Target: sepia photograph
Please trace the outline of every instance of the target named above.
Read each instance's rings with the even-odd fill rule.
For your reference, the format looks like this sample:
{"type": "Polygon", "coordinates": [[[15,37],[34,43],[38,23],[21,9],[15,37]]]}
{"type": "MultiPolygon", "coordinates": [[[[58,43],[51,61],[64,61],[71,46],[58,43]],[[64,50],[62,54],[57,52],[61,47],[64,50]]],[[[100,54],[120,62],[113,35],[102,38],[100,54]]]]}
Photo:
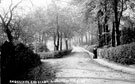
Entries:
{"type": "Polygon", "coordinates": [[[0,0],[0,84],[135,84],[135,0],[0,0]]]}

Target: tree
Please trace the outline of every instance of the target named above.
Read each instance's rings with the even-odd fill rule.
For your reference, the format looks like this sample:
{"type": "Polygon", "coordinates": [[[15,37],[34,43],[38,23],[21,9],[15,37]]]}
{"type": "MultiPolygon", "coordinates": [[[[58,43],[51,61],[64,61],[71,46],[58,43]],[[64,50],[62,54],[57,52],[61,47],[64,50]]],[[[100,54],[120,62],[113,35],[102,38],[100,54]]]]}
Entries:
{"type": "MultiPolygon", "coordinates": [[[[12,0],[11,3],[7,12],[4,11],[4,14],[0,14],[1,21],[1,25],[3,29],[3,30],[6,34],[8,38],[9,42],[13,43],[13,39],[14,41],[13,37],[11,29],[10,29],[12,25],[12,22],[14,14],[13,13],[14,11],[17,7],[22,1],[23,0],[19,1],[16,5],[13,6],[12,0]]],[[[4,9],[3,8],[3,10],[4,10],[4,9]]]]}
{"type": "Polygon", "coordinates": [[[42,8],[37,8],[36,10],[32,11],[31,11],[23,18],[23,22],[21,23],[25,24],[25,27],[23,29],[25,32],[22,37],[25,37],[25,34],[27,38],[22,38],[24,42],[25,39],[26,43],[27,43],[31,44],[30,43],[34,44],[36,50],[37,49],[39,44],[40,46],[42,45],[46,46],[46,43],[48,39],[52,36],[52,31],[54,26],[53,23],[55,21],[53,21],[51,16],[49,16],[48,11],[41,7],[42,8]]]}
{"type": "Polygon", "coordinates": [[[65,40],[66,45],[65,43],[67,49],[68,49],[69,43],[69,41],[73,35],[73,32],[75,27],[72,26],[75,26],[75,23],[78,23],[74,21],[76,16],[75,17],[76,12],[75,14],[76,11],[72,11],[74,10],[72,7],[72,6],[65,8],[60,8],[55,2],[52,4],[51,13],[52,11],[52,15],[51,15],[55,21],[54,22],[54,26],[55,24],[54,28],[56,29],[53,30],[54,36],[53,34],[54,40],[55,51],[56,50],[62,50],[62,43],[63,45],[62,41],[63,42],[62,40],[65,40]]]}
{"type": "Polygon", "coordinates": [[[101,43],[101,39],[100,38],[102,38],[104,43],[103,45],[108,45],[108,40],[107,36],[109,32],[109,24],[111,23],[113,24],[112,29],[112,46],[115,46],[115,42],[116,43],[118,44],[116,45],[120,45],[120,28],[119,28],[121,23],[120,22],[122,17],[125,10],[127,10],[128,4],[127,2],[131,0],[89,0],[87,1],[86,2],[86,6],[85,10],[86,8],[85,14],[86,20],[97,13],[97,19],[96,19],[97,21],[99,34],[99,45],[103,44],[101,43]],[[116,42],[115,41],[115,35],[116,37],[116,42]]]}

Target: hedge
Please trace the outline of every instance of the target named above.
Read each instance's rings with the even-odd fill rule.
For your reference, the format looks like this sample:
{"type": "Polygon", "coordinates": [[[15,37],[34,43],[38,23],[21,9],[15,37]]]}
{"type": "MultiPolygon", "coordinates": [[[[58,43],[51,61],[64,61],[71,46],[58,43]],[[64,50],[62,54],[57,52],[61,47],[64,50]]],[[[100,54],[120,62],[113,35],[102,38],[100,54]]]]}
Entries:
{"type": "Polygon", "coordinates": [[[35,53],[28,47],[21,43],[17,44],[18,45],[14,45],[11,43],[6,41],[1,47],[1,54],[2,68],[1,66],[2,73],[1,77],[2,79],[2,83],[9,84],[9,80],[22,80],[26,77],[22,78],[21,79],[21,75],[22,75],[30,70],[30,69],[35,67],[41,64],[40,57],[39,55],[35,53]]]}
{"type": "Polygon", "coordinates": [[[54,58],[54,54],[59,52],[40,52],[39,55],[40,53],[40,58],[43,59],[47,59],[54,58]]]}
{"type": "Polygon", "coordinates": [[[135,43],[131,43],[131,44],[122,45],[115,47],[106,48],[102,49],[98,49],[98,55],[99,55],[103,58],[107,59],[111,61],[115,61],[114,62],[122,64],[127,65],[135,64],[135,43]]]}
{"type": "Polygon", "coordinates": [[[51,52],[42,52],[38,54],[40,54],[40,58],[43,59],[56,58],[61,58],[71,53],[72,49],[68,49],[70,50],[57,51],[51,52]]]}
{"type": "Polygon", "coordinates": [[[135,30],[133,29],[124,27],[121,32],[121,36],[120,41],[121,39],[121,44],[128,44],[132,42],[135,42],[135,30]]]}
{"type": "Polygon", "coordinates": [[[49,50],[46,45],[46,44],[39,43],[37,46],[37,52],[48,52],[49,50]]]}

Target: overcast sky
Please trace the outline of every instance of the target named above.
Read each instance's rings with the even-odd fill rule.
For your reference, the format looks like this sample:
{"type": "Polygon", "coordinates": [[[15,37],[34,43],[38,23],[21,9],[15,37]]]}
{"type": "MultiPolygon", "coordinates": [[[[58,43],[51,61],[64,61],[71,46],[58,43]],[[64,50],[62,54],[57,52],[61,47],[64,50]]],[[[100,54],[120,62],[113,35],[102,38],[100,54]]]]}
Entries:
{"type": "MultiPolygon", "coordinates": [[[[19,7],[24,9],[23,10],[23,11],[27,12],[31,10],[33,10],[38,7],[42,7],[46,8],[53,2],[51,1],[55,1],[56,5],[61,7],[62,8],[68,6],[68,4],[73,0],[23,0],[22,1],[19,5],[19,7]]],[[[1,0],[0,7],[1,8],[7,9],[10,5],[11,4],[11,0],[1,0]]],[[[16,0],[12,0],[13,4],[16,4],[20,1],[22,0],[16,0]]],[[[22,12],[22,10],[22,9],[17,10],[21,12],[22,12]]]]}

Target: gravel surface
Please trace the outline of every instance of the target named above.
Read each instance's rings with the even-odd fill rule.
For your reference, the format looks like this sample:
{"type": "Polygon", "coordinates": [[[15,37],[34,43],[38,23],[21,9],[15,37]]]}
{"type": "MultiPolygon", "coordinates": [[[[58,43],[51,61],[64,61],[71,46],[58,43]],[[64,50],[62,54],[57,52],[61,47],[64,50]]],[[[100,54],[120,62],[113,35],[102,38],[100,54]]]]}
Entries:
{"type": "Polygon", "coordinates": [[[73,50],[72,54],[68,55],[67,57],[58,59],[54,59],[42,60],[42,62],[48,62],[52,66],[55,71],[58,71],[54,74],[56,75],[56,79],[51,83],[56,84],[135,84],[135,75],[125,73],[117,71],[112,70],[109,68],[103,66],[99,64],[92,60],[92,59],[89,54],[86,53],[81,50],[76,49],[74,50],[73,50]]]}

